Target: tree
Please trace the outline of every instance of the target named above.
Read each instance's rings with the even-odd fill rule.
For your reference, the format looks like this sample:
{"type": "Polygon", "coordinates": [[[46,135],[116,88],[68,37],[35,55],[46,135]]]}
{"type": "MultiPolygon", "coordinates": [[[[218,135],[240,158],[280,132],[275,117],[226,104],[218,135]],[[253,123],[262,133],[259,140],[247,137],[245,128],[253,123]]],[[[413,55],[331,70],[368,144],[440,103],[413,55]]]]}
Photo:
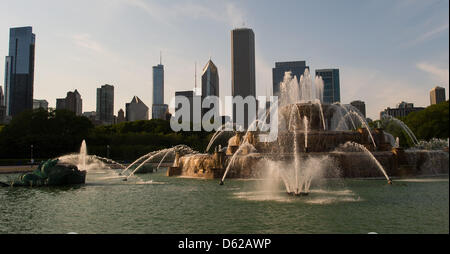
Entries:
{"type": "Polygon", "coordinates": [[[64,110],[49,111],[42,109],[33,110],[25,111],[12,119],[11,123],[4,127],[0,133],[0,157],[5,158],[28,158],[30,155],[30,148],[33,144],[34,157],[39,158],[44,158],[57,156],[66,153],[78,151],[82,140],[88,137],[90,129],[94,127],[88,118],[80,116],[76,116],[73,112],[64,110]]]}
{"type": "Polygon", "coordinates": [[[427,140],[434,138],[438,138],[445,139],[449,137],[449,101],[438,104],[432,105],[421,111],[411,113],[403,119],[403,120],[414,133],[418,139],[427,140]]]}

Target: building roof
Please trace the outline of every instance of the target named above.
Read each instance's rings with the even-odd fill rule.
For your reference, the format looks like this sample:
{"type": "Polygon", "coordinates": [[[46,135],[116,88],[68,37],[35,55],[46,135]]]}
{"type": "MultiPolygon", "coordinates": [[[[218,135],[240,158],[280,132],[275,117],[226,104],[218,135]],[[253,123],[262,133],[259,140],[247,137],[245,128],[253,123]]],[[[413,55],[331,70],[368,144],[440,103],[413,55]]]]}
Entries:
{"type": "Polygon", "coordinates": [[[139,98],[136,96],[134,96],[130,103],[131,104],[142,104],[147,107],[143,101],[139,98]]]}
{"type": "Polygon", "coordinates": [[[202,75],[209,69],[207,68],[211,68],[212,70],[217,72],[217,68],[215,64],[213,63],[211,59],[209,59],[209,60],[203,69],[202,75]]]}

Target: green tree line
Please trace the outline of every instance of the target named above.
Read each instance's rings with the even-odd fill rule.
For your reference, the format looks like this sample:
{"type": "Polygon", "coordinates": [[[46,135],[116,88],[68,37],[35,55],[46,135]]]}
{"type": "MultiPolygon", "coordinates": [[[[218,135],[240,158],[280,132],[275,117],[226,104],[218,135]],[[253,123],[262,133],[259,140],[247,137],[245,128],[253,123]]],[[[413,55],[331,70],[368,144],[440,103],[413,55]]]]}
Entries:
{"type": "MultiPolygon", "coordinates": [[[[131,161],[149,152],[181,144],[185,144],[198,151],[204,151],[213,133],[204,131],[198,132],[175,132],[171,130],[169,121],[161,120],[145,120],[101,126],[94,126],[88,118],[81,116],[76,116],[73,112],[62,110],[48,111],[41,109],[26,111],[14,118],[8,125],[0,126],[0,159],[20,159],[31,158],[31,145],[33,145],[33,157],[42,159],[55,157],[70,153],[78,152],[83,138],[87,142],[89,154],[105,157],[109,154],[110,159],[131,161]]],[[[449,138],[449,101],[442,103],[430,106],[422,111],[411,113],[406,117],[400,119],[413,131],[419,140],[429,140],[433,138],[449,138]]],[[[398,125],[390,122],[381,126],[395,137],[399,137],[402,145],[412,145],[411,141],[398,125]]],[[[370,126],[376,127],[379,121],[373,121],[370,126]]],[[[226,145],[226,140],[222,140],[223,145],[226,145]]]]}
{"type": "MultiPolygon", "coordinates": [[[[424,140],[428,141],[433,138],[445,139],[449,138],[449,100],[441,103],[429,106],[423,110],[411,113],[404,117],[400,117],[399,120],[403,121],[412,131],[418,140],[424,140]]],[[[390,133],[395,137],[399,137],[401,146],[409,147],[413,145],[412,141],[399,125],[392,121],[382,121],[378,120],[370,123],[371,127],[376,127],[379,125],[386,131],[390,133]]]]}
{"type": "Polygon", "coordinates": [[[167,148],[180,144],[185,144],[198,151],[203,151],[206,147],[212,134],[207,132],[172,132],[169,121],[161,120],[146,120],[122,123],[95,127],[87,117],[77,116],[72,112],[64,110],[55,110],[48,112],[42,109],[26,111],[16,117],[7,125],[0,127],[0,159],[18,159],[31,158],[31,145],[33,145],[33,158],[50,158],[79,151],[82,140],[86,140],[88,148],[88,153],[104,157],[108,156],[113,159],[131,161],[151,151],[167,148]]]}

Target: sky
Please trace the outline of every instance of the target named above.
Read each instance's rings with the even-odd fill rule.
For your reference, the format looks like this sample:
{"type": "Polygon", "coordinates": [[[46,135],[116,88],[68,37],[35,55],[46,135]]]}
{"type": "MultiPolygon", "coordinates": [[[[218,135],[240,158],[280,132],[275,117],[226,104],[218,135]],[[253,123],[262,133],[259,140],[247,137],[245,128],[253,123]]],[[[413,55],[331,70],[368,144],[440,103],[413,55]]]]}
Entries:
{"type": "MultiPolygon", "coordinates": [[[[136,95],[150,108],[152,103],[152,67],[160,62],[160,51],[165,71],[165,103],[169,103],[176,91],[193,89],[195,82],[195,62],[197,66],[197,86],[201,83],[200,75],[203,67],[210,58],[218,66],[220,82],[220,96],[231,95],[231,30],[240,27],[251,27],[255,34],[256,82],[256,95],[265,95],[272,91],[272,69],[277,61],[305,61],[313,74],[315,69],[336,68],[340,69],[341,103],[349,103],[354,100],[363,100],[366,104],[367,117],[378,120],[380,111],[404,101],[425,107],[429,105],[429,91],[437,85],[445,87],[448,100],[449,80],[449,0],[360,0],[274,1],[256,0],[240,1],[190,0],[153,1],[149,0],[39,0],[0,1],[0,55],[8,55],[9,27],[32,26],[36,37],[34,99],[47,99],[50,107],[55,107],[56,99],[65,97],[67,92],[77,89],[83,98],[83,112],[96,110],[96,89],[104,84],[115,85],[115,113],[136,95]]],[[[4,72],[0,70],[0,86],[4,84],[4,72]]],[[[0,64],[4,71],[4,59],[0,64]]]]}

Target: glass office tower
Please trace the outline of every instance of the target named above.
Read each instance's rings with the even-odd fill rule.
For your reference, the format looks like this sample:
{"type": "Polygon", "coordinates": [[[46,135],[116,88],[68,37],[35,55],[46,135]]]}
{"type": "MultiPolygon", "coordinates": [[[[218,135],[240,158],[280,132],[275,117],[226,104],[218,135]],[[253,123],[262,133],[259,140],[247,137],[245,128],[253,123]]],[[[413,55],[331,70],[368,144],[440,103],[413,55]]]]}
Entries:
{"type": "Polygon", "coordinates": [[[35,34],[32,33],[32,27],[19,27],[10,29],[9,46],[9,54],[6,58],[5,65],[5,98],[6,114],[9,116],[14,116],[25,110],[33,108],[33,94],[34,72],[35,44],[35,34]]]}

